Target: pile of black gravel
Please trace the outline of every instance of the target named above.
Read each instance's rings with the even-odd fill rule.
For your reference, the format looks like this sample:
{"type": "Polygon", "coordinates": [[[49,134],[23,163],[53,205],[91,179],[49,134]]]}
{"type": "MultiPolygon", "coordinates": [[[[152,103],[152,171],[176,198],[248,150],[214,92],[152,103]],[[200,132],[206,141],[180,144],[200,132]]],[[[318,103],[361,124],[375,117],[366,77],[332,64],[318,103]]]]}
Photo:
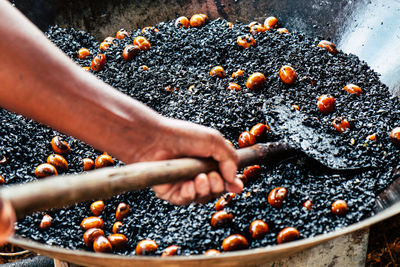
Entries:
{"type": "MultiPolygon", "coordinates": [[[[239,134],[259,122],[265,122],[265,116],[261,109],[263,102],[275,95],[281,95],[289,106],[295,104],[300,106],[300,112],[319,121],[317,125],[326,133],[340,136],[337,146],[351,158],[366,157],[381,170],[371,170],[356,174],[346,173],[333,174],[314,165],[304,158],[294,159],[267,171],[264,167],[261,180],[247,184],[243,192],[237,196],[226,210],[234,213],[234,224],[215,230],[210,224],[211,215],[215,212],[214,203],[204,205],[192,204],[186,207],[171,205],[155,197],[151,190],[127,193],[105,201],[106,207],[101,216],[105,223],[106,235],[110,234],[115,218],[115,210],[120,200],[128,203],[131,211],[120,232],[129,238],[129,247],[118,254],[131,254],[139,241],[143,239],[154,239],[159,245],[157,256],[169,245],[180,245],[182,255],[201,254],[209,248],[221,249],[222,240],[231,234],[240,233],[247,237],[252,248],[276,244],[277,233],[285,227],[292,226],[299,230],[301,239],[332,231],[367,218],[373,214],[375,196],[391,182],[391,169],[399,163],[398,151],[391,143],[388,136],[400,118],[398,98],[391,98],[385,85],[380,82],[377,74],[355,56],[342,53],[333,56],[325,50],[317,47],[319,39],[311,39],[300,33],[280,34],[274,31],[256,34],[257,46],[242,50],[236,43],[237,37],[248,33],[248,27],[240,23],[229,29],[225,20],[217,19],[200,28],[178,29],[170,22],[156,25],[160,32],[141,33],[137,29],[131,37],[118,41],[106,52],[107,62],[103,70],[94,75],[123,92],[145,103],[164,115],[199,123],[219,130],[236,145],[239,134]],[[122,56],[122,49],[138,35],[144,35],[152,44],[151,50],[141,53],[130,62],[125,62],[122,56]],[[262,219],[268,223],[271,231],[261,240],[252,240],[248,233],[248,226],[254,219],[262,219]],[[288,196],[282,208],[278,209],[272,208],[267,201],[269,191],[278,186],[285,186],[288,190],[288,196]],[[336,98],[336,110],[333,114],[323,115],[318,111],[316,103],[318,95],[331,94],[336,98]],[[298,73],[298,80],[293,86],[286,86],[279,80],[278,71],[282,65],[292,65],[298,73]],[[254,92],[245,88],[246,78],[254,72],[262,72],[267,80],[264,90],[254,92]],[[331,214],[330,205],[336,199],[345,199],[350,209],[346,216],[340,217],[331,214]],[[339,116],[346,117],[351,123],[351,130],[340,135],[331,125],[332,119],[339,116]],[[355,83],[363,89],[363,95],[357,96],[348,94],[343,88],[347,83],[355,83]],[[222,79],[209,76],[209,71],[216,65],[224,66],[227,76],[222,79]],[[239,92],[227,90],[228,82],[236,82],[243,88],[239,92]],[[306,210],[301,204],[309,198],[314,204],[313,210],[306,210]],[[240,78],[232,78],[231,73],[240,68],[246,73],[240,78]],[[366,136],[377,133],[377,141],[367,141],[366,136]],[[165,87],[178,88],[174,92],[167,91],[165,87]],[[149,66],[148,72],[142,69],[143,64],[149,66]]],[[[51,154],[50,140],[59,133],[46,127],[1,109],[0,152],[8,158],[8,164],[0,167],[0,172],[9,184],[35,180],[34,169],[51,154]]],[[[88,201],[63,210],[48,212],[53,218],[51,229],[39,232],[38,226],[44,213],[33,214],[18,222],[16,230],[19,235],[44,243],[75,249],[86,249],[82,241],[83,231],[79,226],[82,219],[91,215],[90,204],[88,201]]],[[[90,66],[92,57],[83,60],[77,59],[77,51],[83,47],[90,49],[93,56],[99,53],[99,45],[89,33],[52,26],[46,36],[81,66],[90,66]]],[[[81,173],[81,159],[85,157],[93,158],[102,153],[70,137],[66,137],[72,152],[67,157],[70,167],[68,173],[81,173]]],[[[278,140],[279,136],[271,134],[268,140],[278,140]]]]}

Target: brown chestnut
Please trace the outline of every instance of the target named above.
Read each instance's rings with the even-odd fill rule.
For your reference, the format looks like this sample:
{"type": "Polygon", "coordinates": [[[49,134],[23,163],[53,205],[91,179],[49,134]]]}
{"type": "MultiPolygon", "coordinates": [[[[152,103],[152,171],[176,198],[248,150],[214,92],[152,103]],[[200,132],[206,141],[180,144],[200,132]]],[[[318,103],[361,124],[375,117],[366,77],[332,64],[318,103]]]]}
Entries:
{"type": "Polygon", "coordinates": [[[238,70],[237,71],[232,73],[232,78],[235,78],[242,77],[244,73],[244,71],[240,69],[238,70]]]}
{"type": "Polygon", "coordinates": [[[81,223],[80,226],[83,230],[87,230],[93,228],[102,228],[104,227],[104,223],[102,219],[98,217],[92,216],[90,217],[84,218],[81,223]]]}
{"type": "Polygon", "coordinates": [[[84,158],[82,159],[83,171],[88,171],[94,169],[95,165],[94,161],[92,159],[88,158],[84,158]]]}
{"type": "Polygon", "coordinates": [[[106,56],[103,54],[97,54],[93,59],[91,65],[91,69],[96,72],[100,71],[105,66],[106,62],[106,56]]]}
{"type": "Polygon", "coordinates": [[[256,137],[255,139],[254,135],[247,131],[245,131],[241,133],[238,139],[238,144],[240,148],[242,148],[250,146],[255,144],[256,142],[256,137]]]}
{"type": "Polygon", "coordinates": [[[167,257],[171,256],[178,255],[178,254],[180,247],[175,245],[170,245],[172,246],[167,247],[163,252],[161,256],[162,257],[167,257]]]}
{"type": "Polygon", "coordinates": [[[129,61],[133,59],[133,58],[139,54],[140,50],[140,48],[138,46],[129,44],[124,49],[122,54],[125,61],[129,61]]]}
{"type": "Polygon", "coordinates": [[[51,141],[51,146],[53,151],[57,154],[59,154],[66,155],[70,153],[70,147],[66,141],[61,137],[59,136],[55,136],[51,141]]]}
{"type": "Polygon", "coordinates": [[[259,123],[255,125],[250,129],[250,133],[253,134],[256,139],[257,142],[259,142],[263,141],[266,136],[266,135],[270,130],[270,126],[262,123],[259,123]]]}
{"type": "Polygon", "coordinates": [[[122,234],[112,234],[107,237],[107,238],[111,244],[114,249],[118,250],[122,249],[126,247],[128,243],[128,240],[126,236],[122,234]]]}
{"type": "Polygon", "coordinates": [[[1,157],[0,161],[0,165],[5,165],[7,162],[7,158],[3,155],[4,156],[0,156],[1,157]]]}
{"type": "Polygon", "coordinates": [[[215,210],[218,211],[219,211],[225,208],[232,200],[235,196],[235,193],[225,193],[215,204],[215,210]]]}
{"type": "Polygon", "coordinates": [[[285,28],[278,28],[276,31],[279,33],[283,34],[284,33],[291,33],[285,28]]]}
{"type": "Polygon", "coordinates": [[[242,47],[245,48],[249,48],[251,46],[255,46],[256,44],[256,40],[250,35],[242,35],[244,36],[239,36],[237,39],[237,44],[242,47]]]}
{"type": "Polygon", "coordinates": [[[206,22],[206,18],[201,14],[197,14],[193,15],[190,19],[190,26],[193,27],[199,27],[203,26],[206,22]]]}
{"type": "Polygon", "coordinates": [[[324,114],[328,114],[333,112],[335,107],[335,98],[329,95],[322,95],[318,98],[318,102],[317,104],[320,111],[324,114]]]}
{"type": "Polygon", "coordinates": [[[116,34],[116,38],[120,40],[124,39],[125,38],[130,36],[130,34],[124,29],[120,29],[116,34]]]}
{"type": "Polygon", "coordinates": [[[118,221],[114,223],[112,229],[112,231],[114,234],[118,233],[118,229],[122,226],[123,226],[122,222],[118,221]]]}
{"type": "Polygon", "coordinates": [[[99,236],[104,236],[104,232],[102,229],[98,228],[91,228],[87,230],[86,230],[83,236],[83,240],[86,246],[88,247],[92,247],[93,245],[94,240],[99,236]]]}
{"type": "Polygon", "coordinates": [[[268,29],[263,25],[253,25],[252,27],[251,25],[249,32],[250,30],[250,33],[254,35],[258,33],[264,32],[268,29]]]}
{"type": "Polygon", "coordinates": [[[353,94],[357,95],[357,96],[362,94],[362,89],[358,85],[352,84],[347,84],[344,88],[344,90],[351,94],[353,94]]]}
{"type": "Polygon", "coordinates": [[[400,127],[397,127],[393,129],[390,133],[390,138],[393,144],[397,146],[400,145],[400,127]]]}
{"type": "Polygon", "coordinates": [[[350,123],[345,119],[341,117],[339,118],[335,118],[332,123],[332,124],[337,131],[341,133],[345,132],[346,130],[350,129],[350,123]]]}
{"type": "Polygon", "coordinates": [[[297,229],[293,227],[287,227],[280,231],[277,237],[277,243],[279,244],[288,242],[293,241],[299,239],[299,233],[297,229]]]}
{"type": "Polygon", "coordinates": [[[206,251],[205,251],[203,255],[208,256],[215,256],[221,254],[221,252],[215,249],[210,249],[206,251]]]}
{"type": "Polygon", "coordinates": [[[53,218],[50,215],[46,214],[42,217],[41,223],[40,221],[39,229],[42,230],[46,230],[50,228],[53,218]]]}
{"type": "Polygon", "coordinates": [[[68,163],[64,157],[58,154],[51,154],[47,159],[47,163],[52,165],[58,169],[58,170],[63,171],[67,171],[68,169],[68,163]]]}
{"type": "Polygon", "coordinates": [[[136,45],[138,47],[139,47],[140,50],[147,51],[151,48],[151,44],[150,43],[145,37],[141,36],[138,36],[134,39],[133,44],[136,45]]]}
{"type": "Polygon", "coordinates": [[[253,181],[259,179],[261,176],[261,169],[260,165],[251,165],[253,166],[248,166],[244,168],[243,173],[243,174],[247,179],[249,181],[253,181]]]}
{"type": "Polygon", "coordinates": [[[78,58],[81,59],[85,59],[86,57],[90,55],[90,53],[89,49],[85,48],[81,48],[80,50],[79,48],[78,54],[78,58]]]}
{"type": "Polygon", "coordinates": [[[264,85],[266,81],[264,74],[257,72],[251,75],[246,82],[246,87],[251,90],[258,90],[264,87],[264,85]]]}
{"type": "Polygon", "coordinates": [[[105,153],[99,156],[95,159],[95,166],[96,168],[100,168],[110,166],[114,164],[114,161],[111,156],[105,153]]]}
{"type": "Polygon", "coordinates": [[[262,220],[254,220],[250,225],[249,229],[250,235],[251,235],[253,239],[261,239],[268,233],[269,229],[268,224],[266,223],[262,220]]]}
{"type": "Polygon", "coordinates": [[[248,247],[248,242],[245,237],[239,234],[235,234],[229,236],[223,240],[222,247],[224,251],[234,251],[238,250],[247,249],[248,247]]]}
{"type": "Polygon", "coordinates": [[[100,200],[98,201],[96,201],[91,204],[90,208],[92,212],[95,216],[99,216],[102,212],[103,211],[105,206],[104,201],[100,200]]]}
{"type": "Polygon", "coordinates": [[[122,202],[117,206],[116,213],[116,220],[119,221],[126,217],[128,214],[130,209],[128,204],[122,202]]]}
{"type": "Polygon", "coordinates": [[[141,66],[141,67],[143,71],[148,71],[149,69],[149,67],[145,65],[141,66]]]}
{"type": "Polygon", "coordinates": [[[227,88],[227,89],[231,90],[240,91],[241,89],[240,85],[239,85],[236,83],[230,82],[227,88]]]}
{"type": "Polygon", "coordinates": [[[267,17],[264,22],[264,26],[265,26],[267,30],[271,30],[272,29],[277,28],[278,24],[278,19],[276,17],[272,16],[268,17],[267,17]]]}
{"type": "Polygon", "coordinates": [[[375,141],[377,138],[377,137],[376,133],[374,133],[372,134],[367,136],[367,139],[371,141],[375,141]]]}
{"type": "Polygon", "coordinates": [[[211,225],[214,227],[218,228],[223,227],[229,224],[233,221],[233,215],[234,214],[230,213],[225,212],[227,211],[221,210],[213,214],[211,220],[211,225]]]}
{"type": "Polygon", "coordinates": [[[283,201],[284,201],[287,195],[287,189],[283,187],[277,187],[270,191],[269,195],[268,196],[268,202],[271,206],[275,208],[279,208],[283,205],[283,201]]]}
{"type": "Polygon", "coordinates": [[[216,76],[220,78],[224,78],[225,76],[225,71],[223,67],[221,66],[216,66],[211,69],[210,74],[212,76],[216,76]]]}
{"type": "Polygon", "coordinates": [[[146,26],[148,27],[144,27],[141,31],[142,34],[148,33],[146,34],[158,32],[160,31],[156,28],[151,26],[146,26]]]}
{"type": "Polygon", "coordinates": [[[46,163],[45,163],[37,166],[35,170],[35,176],[38,178],[42,178],[50,176],[57,175],[58,173],[56,169],[53,165],[46,163]]]}
{"type": "Polygon", "coordinates": [[[190,23],[188,18],[184,16],[182,16],[178,18],[175,21],[175,27],[180,28],[187,28],[189,27],[189,23],[190,23]]]}
{"type": "Polygon", "coordinates": [[[108,253],[112,252],[112,246],[110,242],[107,238],[102,235],[100,235],[94,240],[93,245],[93,250],[96,252],[104,253],[108,253]]]}
{"type": "Polygon", "coordinates": [[[332,42],[325,40],[323,40],[319,42],[318,47],[325,48],[329,53],[333,54],[337,54],[338,52],[337,48],[336,48],[335,44],[332,43],[332,42]]]}
{"type": "Polygon", "coordinates": [[[306,200],[303,204],[303,208],[304,206],[307,210],[311,210],[313,206],[313,204],[310,200],[306,200]]]}
{"type": "Polygon", "coordinates": [[[343,216],[347,213],[348,209],[348,207],[346,201],[342,200],[337,200],[332,203],[331,212],[336,215],[339,216],[343,216]]]}
{"type": "Polygon", "coordinates": [[[0,175],[0,185],[4,185],[5,184],[5,180],[3,176],[0,175]]]}
{"type": "Polygon", "coordinates": [[[293,84],[296,80],[297,78],[297,74],[293,67],[286,65],[284,66],[282,66],[279,72],[279,76],[282,82],[288,85],[289,85],[293,84]]]}
{"type": "Polygon", "coordinates": [[[156,242],[155,241],[146,239],[139,242],[136,247],[136,255],[149,255],[153,253],[157,250],[158,246],[156,242]]]}
{"type": "Polygon", "coordinates": [[[111,44],[108,42],[102,42],[99,47],[100,50],[104,52],[108,50],[111,44]]]}

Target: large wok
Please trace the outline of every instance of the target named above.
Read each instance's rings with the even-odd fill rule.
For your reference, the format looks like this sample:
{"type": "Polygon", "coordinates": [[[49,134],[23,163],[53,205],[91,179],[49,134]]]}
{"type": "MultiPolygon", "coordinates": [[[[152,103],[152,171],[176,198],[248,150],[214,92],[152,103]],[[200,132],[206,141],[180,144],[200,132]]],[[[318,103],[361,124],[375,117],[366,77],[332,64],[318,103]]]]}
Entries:
{"type": "MultiPolygon", "coordinates": [[[[114,1],[100,0],[96,1],[26,0],[11,1],[42,30],[46,30],[49,25],[57,24],[64,27],[73,27],[91,32],[98,40],[113,34],[122,27],[129,29],[153,25],[159,22],[173,19],[180,15],[190,15],[200,12],[206,13],[212,18],[223,17],[231,21],[248,22],[254,20],[262,21],[266,16],[273,15],[279,18],[280,23],[292,31],[301,31],[313,36],[319,36],[334,41],[342,51],[356,54],[382,75],[383,82],[387,84],[394,95],[400,96],[400,0],[337,0],[333,1],[313,0],[194,0],[189,1],[179,0],[118,0],[114,1]]],[[[182,265],[211,266],[246,266],[260,264],[286,256],[339,236],[367,228],[371,225],[400,213],[400,201],[380,212],[374,216],[345,228],[326,234],[282,245],[236,252],[225,253],[217,257],[194,256],[165,258],[153,257],[131,257],[94,253],[76,250],[71,250],[46,245],[16,236],[11,238],[10,242],[43,255],[82,265],[115,266],[172,266],[182,265]]]]}

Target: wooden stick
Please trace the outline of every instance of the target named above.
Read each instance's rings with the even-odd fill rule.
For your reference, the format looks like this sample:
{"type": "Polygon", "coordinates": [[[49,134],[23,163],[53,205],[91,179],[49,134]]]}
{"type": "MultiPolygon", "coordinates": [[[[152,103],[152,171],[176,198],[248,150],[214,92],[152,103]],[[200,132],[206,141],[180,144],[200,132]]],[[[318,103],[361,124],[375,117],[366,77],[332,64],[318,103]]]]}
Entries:
{"type": "MultiPolygon", "coordinates": [[[[154,162],[144,162],[132,164],[117,168],[110,167],[91,171],[86,173],[71,175],[64,175],[51,177],[29,183],[17,185],[13,185],[2,189],[1,194],[2,198],[10,201],[19,217],[36,211],[45,210],[52,208],[59,208],[76,203],[96,199],[106,199],[125,192],[143,189],[150,186],[192,179],[200,173],[219,170],[217,162],[211,159],[182,158],[178,159],[154,162]]],[[[239,158],[239,168],[260,163],[267,161],[274,162],[292,155],[293,149],[284,143],[269,143],[265,144],[259,144],[246,148],[237,150],[239,158]]]]}

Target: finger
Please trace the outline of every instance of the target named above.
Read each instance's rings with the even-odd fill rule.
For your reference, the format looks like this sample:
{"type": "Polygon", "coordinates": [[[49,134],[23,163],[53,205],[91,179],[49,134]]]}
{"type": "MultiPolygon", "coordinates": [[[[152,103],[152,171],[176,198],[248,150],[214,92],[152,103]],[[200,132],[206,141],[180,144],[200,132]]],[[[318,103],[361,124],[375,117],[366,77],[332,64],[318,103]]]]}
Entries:
{"type": "Polygon", "coordinates": [[[194,180],[194,181],[196,192],[198,196],[198,198],[201,198],[209,195],[210,193],[210,186],[207,175],[203,173],[200,173],[194,180]]]}
{"type": "MultiPolygon", "coordinates": [[[[182,184],[182,182],[178,182],[180,183],[170,184],[165,184],[166,188],[169,188],[169,190],[164,192],[165,188],[160,188],[162,189],[161,192],[158,192],[159,186],[155,186],[153,187],[153,191],[155,192],[157,197],[168,201],[175,192],[176,191],[180,191],[180,188],[182,184]]],[[[161,186],[163,186],[162,184],[161,186]]]]}
{"type": "Polygon", "coordinates": [[[191,202],[194,201],[195,197],[196,197],[196,193],[194,181],[188,181],[184,183],[183,182],[180,192],[180,194],[182,198],[186,205],[187,204],[191,202]]]}
{"type": "Polygon", "coordinates": [[[163,184],[161,185],[156,185],[152,187],[153,191],[155,191],[158,197],[158,195],[162,196],[160,195],[164,195],[169,191],[170,191],[173,185],[174,184],[163,184]]]}
{"type": "Polygon", "coordinates": [[[210,172],[208,175],[210,186],[211,192],[214,194],[219,194],[223,192],[224,190],[224,182],[221,176],[216,172],[210,172]]]}
{"type": "Polygon", "coordinates": [[[225,183],[225,187],[227,192],[238,193],[240,193],[243,189],[243,184],[241,180],[237,178],[236,177],[233,183],[225,183]]]}
{"type": "Polygon", "coordinates": [[[178,205],[183,205],[187,203],[182,197],[180,190],[175,190],[177,191],[174,191],[171,195],[168,200],[171,204],[178,205]]]}
{"type": "MultiPolygon", "coordinates": [[[[15,218],[15,213],[10,203],[6,202],[2,204],[2,207],[0,213],[0,244],[4,244],[7,240],[9,236],[13,234],[14,230],[14,224],[16,217],[15,218]]],[[[0,203],[2,202],[1,200],[0,203]]]]}

